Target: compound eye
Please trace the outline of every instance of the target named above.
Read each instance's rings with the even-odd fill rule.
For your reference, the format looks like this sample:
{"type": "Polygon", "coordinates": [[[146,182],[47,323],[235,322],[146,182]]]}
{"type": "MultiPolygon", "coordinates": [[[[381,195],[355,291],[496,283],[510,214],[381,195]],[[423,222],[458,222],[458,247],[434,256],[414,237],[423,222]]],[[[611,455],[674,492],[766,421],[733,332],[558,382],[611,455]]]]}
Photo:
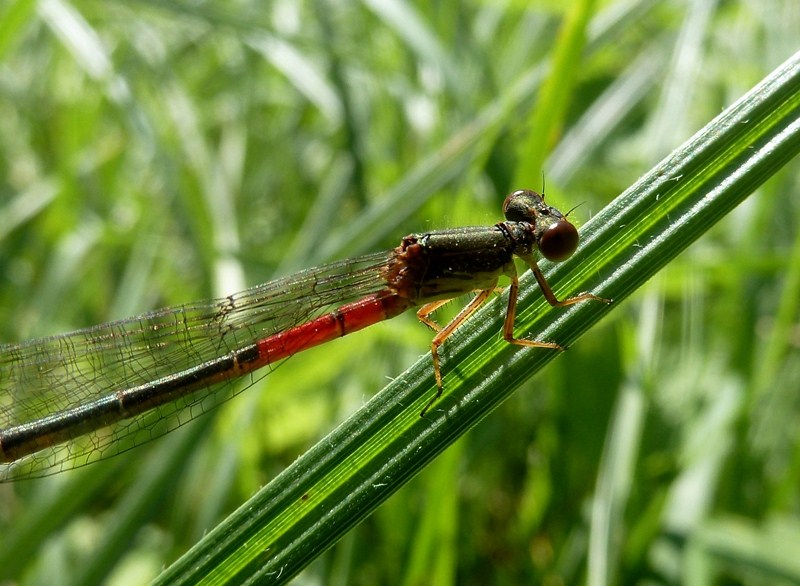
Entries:
{"type": "Polygon", "coordinates": [[[505,216],[508,221],[523,222],[534,222],[537,214],[537,210],[544,207],[542,196],[534,191],[528,190],[519,190],[508,195],[503,204],[503,211],[505,216]]]}
{"type": "Polygon", "coordinates": [[[579,238],[578,232],[574,225],[566,220],[559,220],[547,228],[542,235],[540,239],[538,248],[543,257],[553,262],[560,262],[570,257],[574,252],[578,246],[579,238]]]}

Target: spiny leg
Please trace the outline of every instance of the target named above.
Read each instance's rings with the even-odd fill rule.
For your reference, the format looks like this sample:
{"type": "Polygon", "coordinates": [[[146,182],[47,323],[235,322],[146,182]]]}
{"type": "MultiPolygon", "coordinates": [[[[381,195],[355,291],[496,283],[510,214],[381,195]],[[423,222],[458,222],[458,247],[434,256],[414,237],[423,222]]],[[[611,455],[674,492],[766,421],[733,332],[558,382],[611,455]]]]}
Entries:
{"type": "MultiPolygon", "coordinates": [[[[423,305],[416,313],[418,319],[423,323],[436,332],[440,332],[443,328],[430,317],[434,312],[452,301],[452,299],[443,299],[438,301],[433,302],[423,305]]],[[[504,288],[495,286],[493,289],[487,291],[498,293],[502,292],[504,288]]]]}
{"type": "MultiPolygon", "coordinates": [[[[528,347],[534,347],[549,348],[557,350],[564,350],[564,348],[558,344],[551,342],[543,342],[525,339],[516,339],[514,336],[514,329],[519,288],[518,276],[515,270],[510,276],[511,284],[509,288],[509,298],[503,330],[503,337],[507,342],[518,345],[528,347]]],[[[548,286],[548,291],[552,294],[548,286]]]]}
{"type": "MultiPolygon", "coordinates": [[[[435,396],[427,403],[420,414],[421,418],[441,395],[443,391],[443,386],[438,349],[454,330],[477,310],[495,290],[495,286],[479,292],[468,305],[463,308],[445,327],[439,328],[431,343],[431,350],[437,389],[435,396]]],[[[441,306],[442,302],[437,301],[424,306],[416,313],[422,322],[436,329],[438,324],[427,319],[430,314],[441,306]]]]}
{"type": "MultiPolygon", "coordinates": [[[[443,386],[438,349],[444,341],[459,325],[476,311],[496,289],[496,282],[493,287],[480,291],[472,301],[448,324],[443,328],[428,317],[449,300],[436,301],[425,305],[417,312],[418,319],[438,332],[431,343],[431,350],[437,387],[436,395],[425,406],[419,416],[424,416],[427,411],[442,395],[443,386]]],[[[564,350],[559,344],[552,342],[543,342],[525,339],[518,339],[513,336],[519,290],[519,283],[516,269],[512,263],[508,268],[507,274],[511,280],[509,291],[509,300],[503,330],[503,338],[510,343],[526,347],[534,347],[564,350]]],[[[558,300],[533,257],[523,259],[528,263],[545,298],[551,306],[562,307],[588,300],[594,300],[611,304],[613,301],[587,292],[562,300],[558,300]]]]}
{"type": "Polygon", "coordinates": [[[444,299],[438,301],[429,303],[422,306],[416,313],[418,319],[426,325],[436,332],[440,332],[442,328],[438,323],[430,319],[430,315],[452,300],[450,299],[444,299]]]}
{"type": "Polygon", "coordinates": [[[563,307],[587,300],[594,300],[609,304],[613,302],[611,299],[603,298],[587,292],[581,293],[575,296],[562,300],[558,300],[535,260],[532,256],[524,259],[528,264],[545,298],[552,307],[563,307]]]}

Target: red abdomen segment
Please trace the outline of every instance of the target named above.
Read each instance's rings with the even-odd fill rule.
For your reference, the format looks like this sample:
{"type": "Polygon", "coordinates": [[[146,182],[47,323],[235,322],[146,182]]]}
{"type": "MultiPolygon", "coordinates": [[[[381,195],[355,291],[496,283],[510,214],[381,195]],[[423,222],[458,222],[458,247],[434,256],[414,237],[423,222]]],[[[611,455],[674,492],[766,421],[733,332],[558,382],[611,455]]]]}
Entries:
{"type": "Polygon", "coordinates": [[[374,324],[397,316],[413,305],[410,300],[386,290],[344,305],[320,317],[257,342],[258,358],[254,361],[247,363],[247,370],[254,370],[307,349],[360,330],[374,324]]]}

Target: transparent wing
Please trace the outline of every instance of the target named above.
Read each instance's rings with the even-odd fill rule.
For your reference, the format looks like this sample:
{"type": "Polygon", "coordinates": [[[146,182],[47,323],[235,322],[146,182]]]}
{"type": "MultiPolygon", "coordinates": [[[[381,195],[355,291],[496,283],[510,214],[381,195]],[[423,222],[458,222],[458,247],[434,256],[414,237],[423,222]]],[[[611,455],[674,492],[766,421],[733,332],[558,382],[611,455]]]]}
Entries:
{"type": "MultiPolygon", "coordinates": [[[[380,253],[314,268],[222,298],[157,310],[138,316],[68,333],[0,347],[0,441],[7,430],[33,424],[112,396],[120,391],[182,374],[203,364],[330,312],[333,308],[387,288],[379,270],[386,264],[388,253],[380,253]]],[[[27,477],[48,475],[113,455],[168,432],[247,387],[227,378],[150,411],[74,438],[58,445],[47,445],[35,453],[15,460],[0,449],[0,482],[27,477]]]]}

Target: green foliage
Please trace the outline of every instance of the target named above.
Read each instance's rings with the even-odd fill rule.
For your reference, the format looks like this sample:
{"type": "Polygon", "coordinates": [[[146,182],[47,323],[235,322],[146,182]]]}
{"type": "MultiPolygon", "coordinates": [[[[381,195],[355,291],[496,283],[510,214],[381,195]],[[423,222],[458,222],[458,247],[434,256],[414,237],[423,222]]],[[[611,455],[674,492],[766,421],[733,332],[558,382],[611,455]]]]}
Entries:
{"type": "Polygon", "coordinates": [[[571,345],[565,354],[508,347],[498,336],[505,299],[494,300],[444,346],[445,394],[424,420],[417,415],[434,390],[426,330],[407,315],[293,358],[233,401],[168,436],[111,460],[44,479],[0,486],[0,578],[24,584],[148,583],[170,564],[160,583],[240,583],[250,577],[278,583],[298,573],[324,583],[688,583],[791,583],[800,580],[797,558],[800,462],[797,335],[800,265],[798,176],[800,68],[795,52],[798,15],[793,0],[750,3],[577,2],[563,11],[557,3],[332,3],[114,3],[13,0],[0,8],[0,275],[0,327],[7,342],[52,334],[159,307],[227,293],[303,267],[393,246],[405,232],[499,221],[503,195],[544,171],[549,202],[581,220],[582,246],[571,260],[546,271],[560,298],[587,289],[615,299],[614,306],[587,303],[567,310],[549,309],[526,274],[516,333],[571,345]],[[772,72],[758,91],[730,106],[772,72]]]}

